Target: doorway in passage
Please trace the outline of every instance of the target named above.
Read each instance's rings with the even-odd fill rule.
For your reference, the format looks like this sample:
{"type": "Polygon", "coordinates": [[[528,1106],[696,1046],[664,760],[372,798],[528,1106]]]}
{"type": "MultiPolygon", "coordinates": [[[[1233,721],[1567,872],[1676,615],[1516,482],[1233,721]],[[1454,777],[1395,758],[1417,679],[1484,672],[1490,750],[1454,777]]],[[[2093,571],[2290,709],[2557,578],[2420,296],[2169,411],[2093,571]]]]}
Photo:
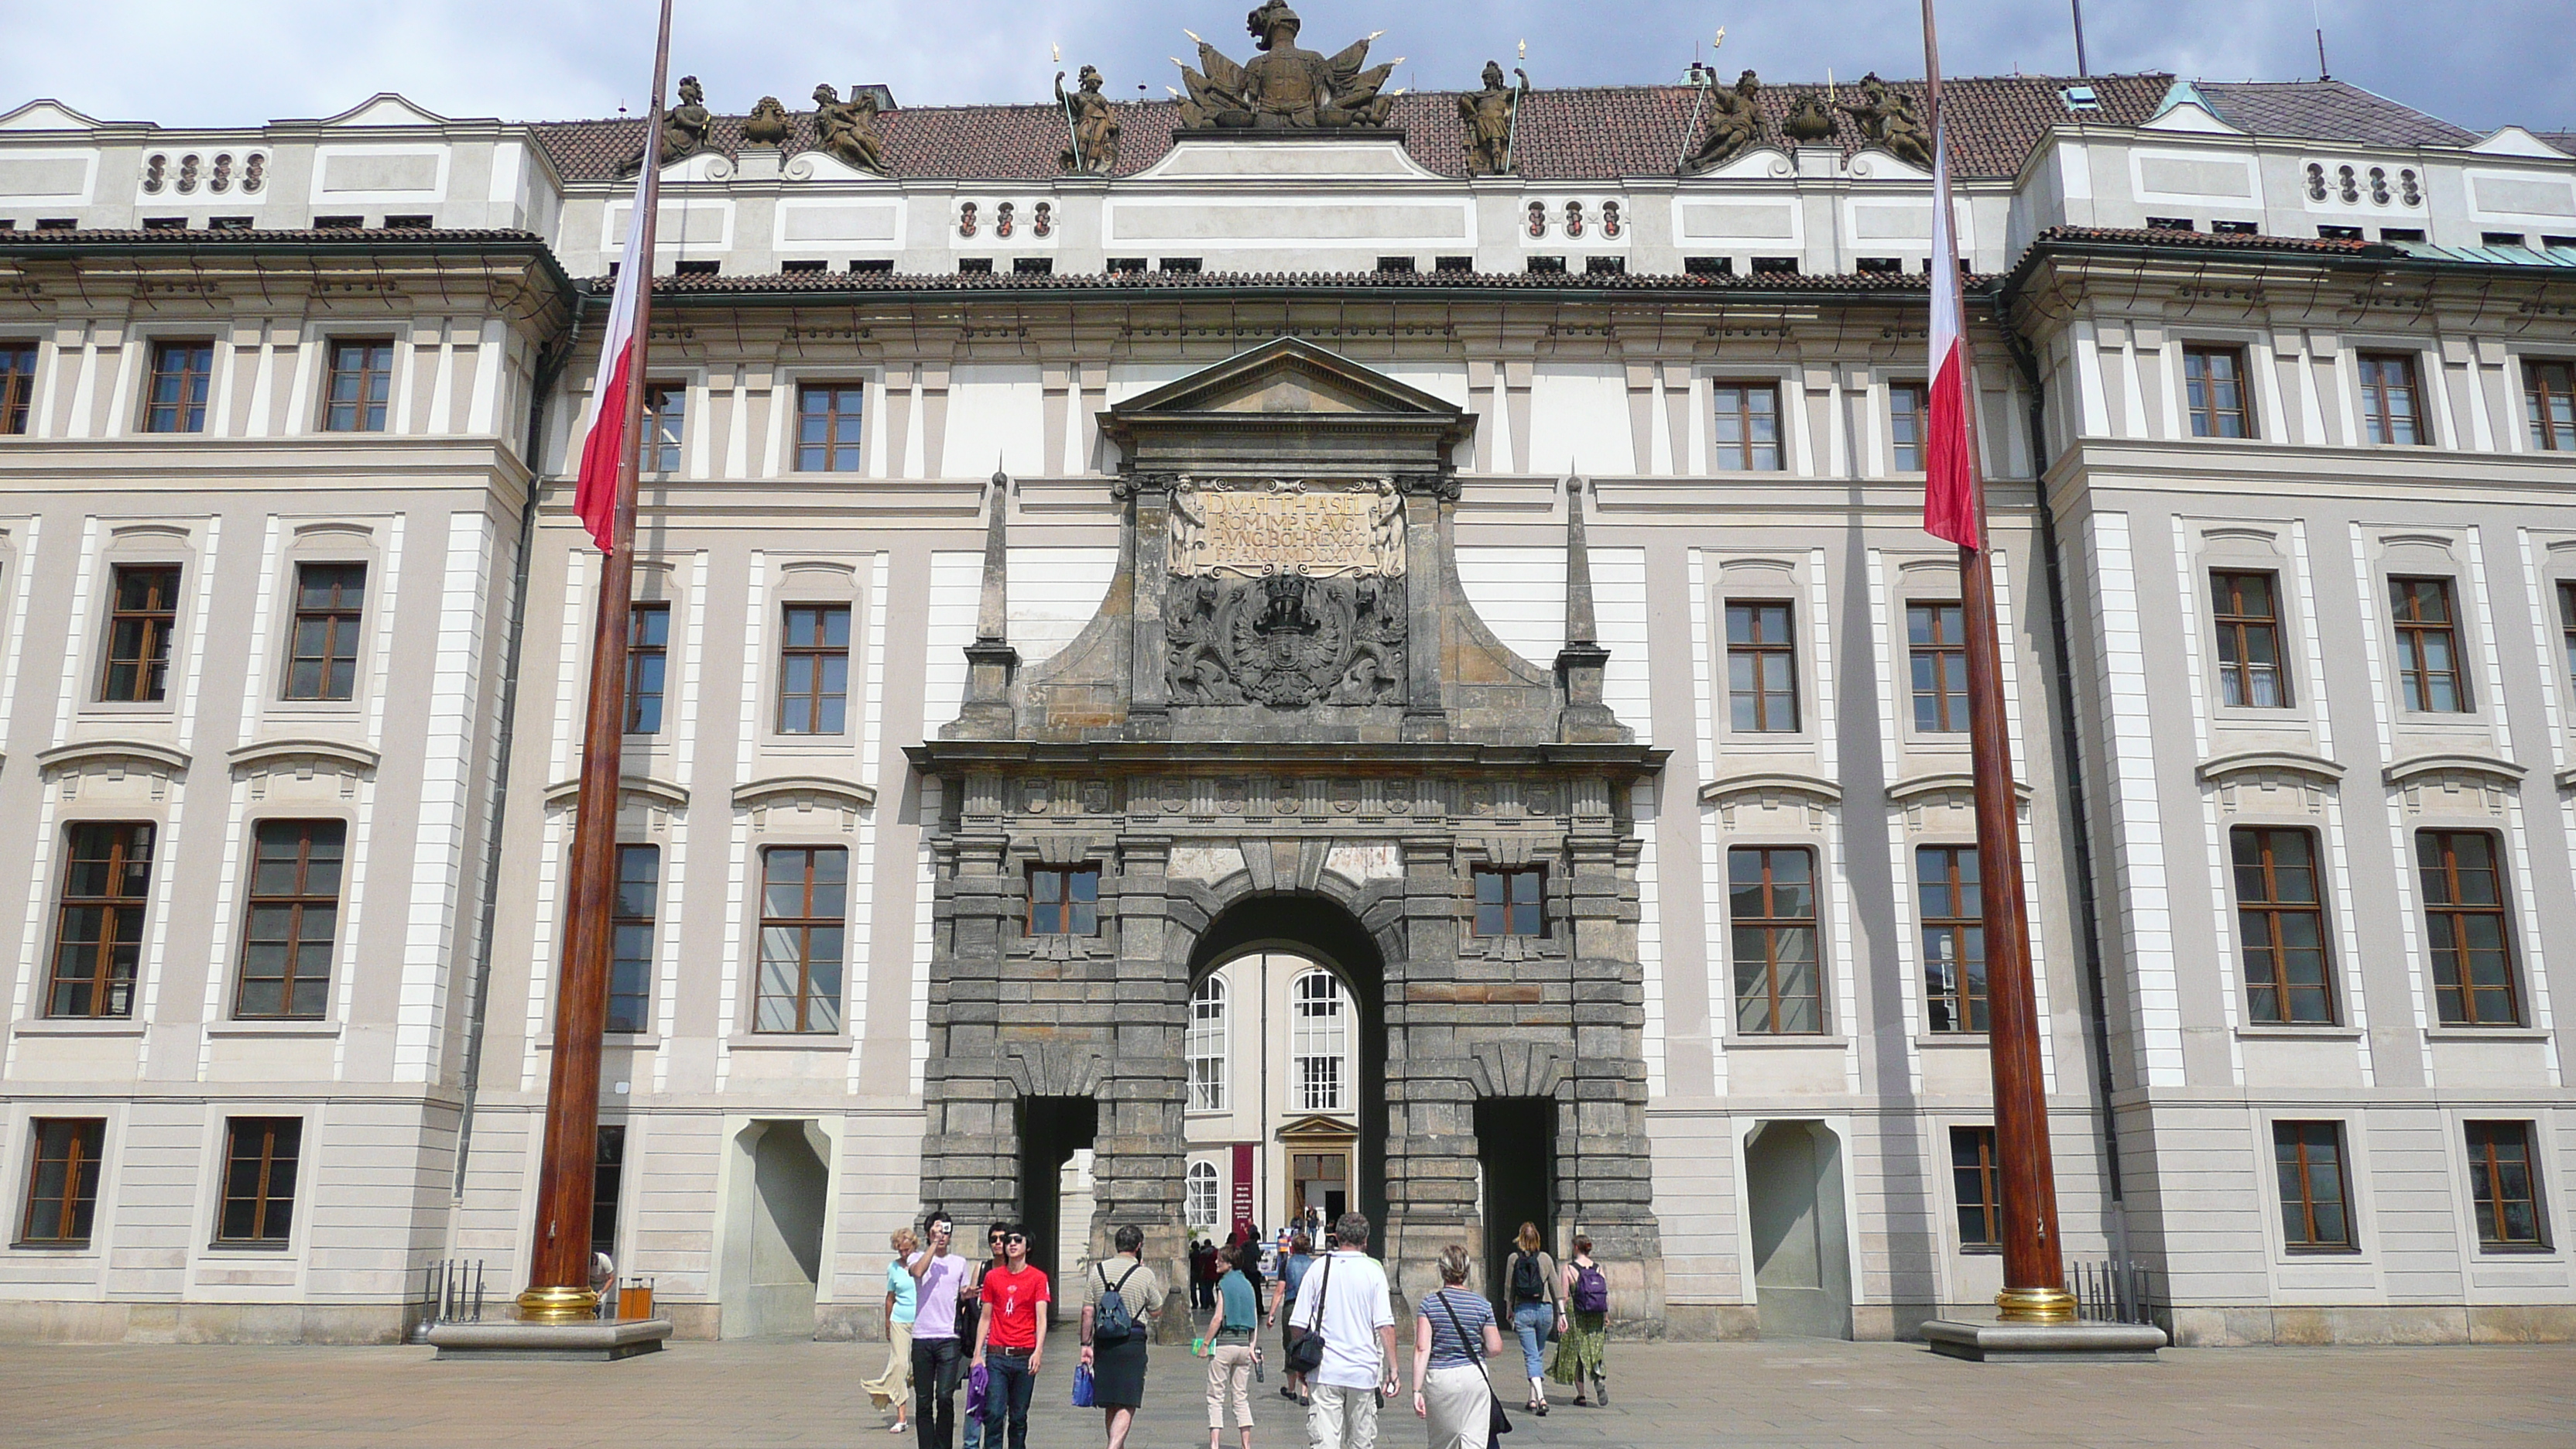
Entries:
{"type": "Polygon", "coordinates": [[[1555,1134],[1558,1111],[1553,1097],[1485,1098],[1475,1104],[1474,1114],[1481,1182],[1479,1214],[1483,1227],[1485,1284],[1507,1326],[1511,1305],[1505,1269],[1522,1223],[1534,1223],[1544,1245],[1554,1255],[1553,1215],[1555,1202],[1555,1134]]]}
{"type": "Polygon", "coordinates": [[[1055,1316],[1066,1316],[1063,1303],[1066,1260],[1061,1246],[1068,1237],[1089,1244],[1092,1224],[1065,1222],[1065,1169],[1078,1153],[1095,1147],[1099,1117],[1097,1099],[1086,1096],[1024,1096],[1017,1100],[1019,1139],[1021,1146],[1019,1219],[1028,1227],[1030,1263],[1046,1272],[1057,1301],[1051,1306],[1055,1316]]]}

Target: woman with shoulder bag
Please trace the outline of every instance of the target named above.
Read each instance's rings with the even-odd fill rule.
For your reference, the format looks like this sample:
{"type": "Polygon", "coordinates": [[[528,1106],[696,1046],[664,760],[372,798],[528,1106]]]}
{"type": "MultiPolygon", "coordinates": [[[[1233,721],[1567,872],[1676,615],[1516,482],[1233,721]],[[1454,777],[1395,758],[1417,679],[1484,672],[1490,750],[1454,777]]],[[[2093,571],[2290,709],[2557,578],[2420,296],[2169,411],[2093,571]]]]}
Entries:
{"type": "Polygon", "coordinates": [[[1592,1257],[1593,1243],[1589,1236],[1577,1235],[1573,1240],[1574,1253],[1563,1268],[1562,1285],[1568,1325],[1556,1347],[1549,1371],[1552,1381],[1575,1387],[1574,1406],[1587,1407],[1586,1384],[1589,1380],[1595,1402],[1606,1407],[1609,1402],[1606,1381],[1606,1324],[1608,1304],[1607,1278],[1592,1257]]]}
{"type": "Polygon", "coordinates": [[[1505,1261],[1505,1282],[1512,1320],[1522,1351],[1531,1393],[1525,1408],[1543,1418],[1549,1413],[1545,1390],[1545,1346],[1566,1328],[1557,1264],[1544,1249],[1536,1224],[1524,1221],[1516,1237],[1514,1250],[1505,1261]]]}
{"type": "Polygon", "coordinates": [[[1463,1287],[1472,1258],[1465,1245],[1452,1245],[1442,1251],[1437,1264],[1443,1287],[1425,1296],[1418,1308],[1413,1371],[1415,1413],[1427,1421],[1429,1449],[1489,1449],[1495,1429],[1509,1430],[1482,1363],[1505,1352],[1505,1345],[1488,1301],[1463,1287]]]}

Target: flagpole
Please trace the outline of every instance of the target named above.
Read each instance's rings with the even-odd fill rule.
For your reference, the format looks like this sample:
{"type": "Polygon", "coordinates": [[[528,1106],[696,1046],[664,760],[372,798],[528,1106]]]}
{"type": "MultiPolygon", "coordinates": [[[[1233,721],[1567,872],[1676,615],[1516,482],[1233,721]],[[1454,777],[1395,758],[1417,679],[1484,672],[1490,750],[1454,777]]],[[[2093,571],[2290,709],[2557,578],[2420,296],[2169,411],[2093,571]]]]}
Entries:
{"type": "MultiPolygon", "coordinates": [[[[1977,546],[1960,545],[1971,755],[1986,963],[2004,1275],[1997,1316],[2005,1323],[2069,1323],[2076,1317],[2073,1299],[2065,1290],[2019,839],[2017,794],[2007,733],[1999,638],[1983,479],[1977,473],[1977,411],[1969,326],[1961,308],[1958,339],[1966,458],[1970,474],[1977,546]]],[[[1945,145],[1933,0],[1923,0],[1927,112],[1936,145],[1945,145]]],[[[1936,221],[1956,258],[1956,221],[1946,190],[1936,197],[1936,221]]],[[[1951,275],[1931,278],[1933,288],[1958,288],[1955,263],[1951,275]]]]}
{"type": "MultiPolygon", "coordinates": [[[[662,0],[639,195],[640,265],[615,490],[592,631],[591,672],[574,830],[566,935],[557,996],[529,1287],[517,1297],[522,1320],[570,1324],[594,1318],[600,1296],[589,1287],[602,1039],[605,1031],[611,967],[611,916],[616,885],[616,836],[622,769],[636,502],[649,351],[652,265],[658,216],[660,146],[673,0],[662,0]]],[[[615,360],[603,356],[599,386],[609,385],[615,360]]]]}

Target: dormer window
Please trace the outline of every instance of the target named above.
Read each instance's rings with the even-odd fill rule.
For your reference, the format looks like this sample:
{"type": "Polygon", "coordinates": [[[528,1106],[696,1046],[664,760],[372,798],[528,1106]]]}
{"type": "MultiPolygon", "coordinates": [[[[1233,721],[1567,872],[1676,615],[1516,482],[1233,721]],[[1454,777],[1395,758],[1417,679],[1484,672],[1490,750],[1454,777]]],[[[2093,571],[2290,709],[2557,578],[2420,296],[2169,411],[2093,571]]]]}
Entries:
{"type": "Polygon", "coordinates": [[[2099,111],[2100,103],[2095,88],[2088,84],[2068,86],[2062,89],[2061,97],[2069,114],[2080,114],[2099,111]]]}

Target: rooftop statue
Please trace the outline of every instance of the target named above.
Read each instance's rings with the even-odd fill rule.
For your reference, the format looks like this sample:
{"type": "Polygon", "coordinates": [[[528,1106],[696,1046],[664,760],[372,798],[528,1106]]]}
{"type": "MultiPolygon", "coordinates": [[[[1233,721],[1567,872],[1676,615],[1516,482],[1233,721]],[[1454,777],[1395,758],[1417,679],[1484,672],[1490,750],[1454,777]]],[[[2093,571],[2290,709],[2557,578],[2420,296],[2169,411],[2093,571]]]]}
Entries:
{"type": "Polygon", "coordinates": [[[694,154],[705,148],[713,117],[705,105],[703,90],[695,76],[683,76],[678,85],[679,104],[664,113],[658,161],[665,165],[694,154]]]}
{"type": "Polygon", "coordinates": [[[1929,171],[1932,165],[1930,133],[1910,95],[1890,89],[1874,72],[1865,75],[1860,84],[1861,103],[1843,103],[1840,108],[1855,119],[1868,143],[1878,145],[1900,160],[1929,171]]]}
{"type": "Polygon", "coordinates": [[[745,142],[782,147],[790,138],[792,127],[790,118],[781,101],[776,96],[762,96],[743,123],[742,135],[745,142]]]}
{"type": "Polygon", "coordinates": [[[1303,23],[1284,0],[1269,0],[1248,15],[1246,25],[1262,53],[1241,67],[1192,32],[1186,32],[1198,45],[1199,69],[1179,62],[1187,92],[1182,102],[1183,126],[1190,129],[1305,129],[1385,126],[1394,98],[1380,93],[1399,60],[1363,71],[1373,34],[1328,58],[1294,44],[1303,23]]]}
{"type": "Polygon", "coordinates": [[[1503,71],[1497,62],[1489,61],[1482,72],[1483,90],[1458,96],[1458,111],[1467,128],[1466,145],[1469,175],[1499,175],[1515,169],[1511,151],[1514,135],[1514,119],[1519,98],[1529,87],[1525,71],[1515,71],[1520,83],[1517,88],[1505,88],[1503,71]]]}
{"type": "Polygon", "coordinates": [[[1084,65],[1077,79],[1077,90],[1069,95],[1062,86],[1063,72],[1055,76],[1056,99],[1066,109],[1074,146],[1060,156],[1060,165],[1067,171],[1093,175],[1108,175],[1118,165],[1121,125],[1114,106],[1102,95],[1103,77],[1094,66],[1084,65]]]}
{"type": "Polygon", "coordinates": [[[1828,140],[1833,136],[1834,122],[1821,97],[1811,92],[1801,97],[1782,127],[1787,136],[1802,143],[1813,144],[1828,140]]]}
{"type": "Polygon", "coordinates": [[[1762,141],[1765,127],[1759,107],[1760,82],[1752,69],[1745,70],[1733,88],[1713,84],[1709,85],[1705,126],[1698,144],[1684,161],[1684,171],[1701,171],[1726,163],[1762,141]]]}
{"type": "Polygon", "coordinates": [[[876,129],[877,105],[874,95],[863,88],[855,89],[852,98],[844,104],[833,85],[819,84],[812,95],[817,104],[815,115],[819,148],[858,169],[886,174],[883,142],[876,129]]]}

